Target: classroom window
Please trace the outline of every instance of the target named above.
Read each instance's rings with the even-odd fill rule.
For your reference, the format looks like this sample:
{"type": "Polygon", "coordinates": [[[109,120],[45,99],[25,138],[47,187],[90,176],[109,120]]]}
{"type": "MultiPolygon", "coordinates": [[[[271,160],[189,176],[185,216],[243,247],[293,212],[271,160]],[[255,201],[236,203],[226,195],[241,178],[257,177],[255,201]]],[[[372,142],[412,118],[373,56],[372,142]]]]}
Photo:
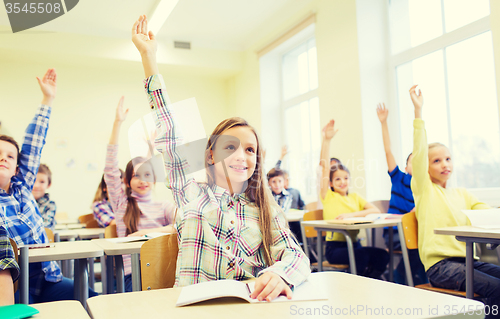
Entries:
{"type": "Polygon", "coordinates": [[[285,169],[289,170],[290,182],[291,187],[299,189],[305,202],[317,201],[316,178],[314,173],[319,162],[320,146],[320,135],[319,100],[317,96],[318,80],[317,59],[315,39],[312,38],[297,46],[283,55],[282,62],[282,99],[284,122],[285,141],[289,149],[285,169]]]}
{"type": "MultiPolygon", "coordinates": [[[[500,127],[492,39],[488,23],[479,20],[489,15],[489,1],[468,2],[443,0],[431,2],[427,1],[418,2],[422,6],[415,15],[420,15],[424,9],[434,12],[439,11],[442,26],[440,34],[431,22],[429,29],[410,32],[412,36],[411,47],[422,43],[425,48],[411,48],[392,56],[392,62],[396,75],[401,136],[403,155],[410,153],[412,149],[412,127],[401,123],[410,123],[413,116],[413,109],[408,91],[413,84],[418,84],[424,94],[424,103],[423,118],[426,123],[428,143],[441,142],[450,148],[454,166],[453,183],[460,187],[473,188],[489,188],[500,187],[500,127]],[[427,45],[437,37],[442,46],[427,45]],[[445,33],[455,30],[452,41],[445,33]],[[479,23],[485,27],[478,27],[479,23]],[[440,3],[439,8],[435,4],[440,3]]],[[[391,2],[391,10],[395,10],[392,4],[397,2],[401,10],[401,2],[406,2],[410,8],[417,3],[404,0],[391,2]]],[[[410,28],[424,28],[416,22],[412,26],[410,13],[410,28]]],[[[391,22],[392,27],[398,23],[391,22]]]]}

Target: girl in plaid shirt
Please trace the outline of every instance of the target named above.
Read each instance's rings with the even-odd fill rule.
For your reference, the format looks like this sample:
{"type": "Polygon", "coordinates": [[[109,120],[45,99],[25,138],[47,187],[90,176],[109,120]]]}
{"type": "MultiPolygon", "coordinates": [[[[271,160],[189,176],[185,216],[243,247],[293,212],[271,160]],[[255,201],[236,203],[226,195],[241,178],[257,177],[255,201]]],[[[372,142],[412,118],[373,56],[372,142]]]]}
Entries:
{"type": "Polygon", "coordinates": [[[261,149],[256,131],[242,118],[230,118],[220,123],[213,132],[205,150],[206,157],[204,161],[207,171],[207,183],[198,183],[187,175],[190,166],[179,151],[180,138],[175,128],[175,122],[163,82],[156,63],[156,41],[152,32],[147,33],[147,21],[144,15],[133,25],[132,40],[141,54],[146,77],[145,86],[151,106],[154,110],[157,129],[156,147],[163,154],[167,173],[167,187],[171,189],[180,212],[176,226],[178,233],[179,250],[176,272],[176,286],[183,286],[213,280],[229,279],[238,280],[257,278],[252,298],[269,301],[280,295],[292,296],[291,286],[298,285],[306,279],[310,272],[309,261],[297,243],[293,240],[282,210],[276,205],[265,182],[262,167],[261,149]]]}
{"type": "MultiPolygon", "coordinates": [[[[106,183],[104,179],[104,174],[103,174],[94,198],[92,206],[94,217],[98,221],[99,226],[104,228],[110,225],[115,223],[114,219],[115,219],[113,210],[110,202],[109,201],[106,183]]],[[[120,173],[120,179],[123,179],[123,170],[119,169],[120,173]]],[[[122,188],[123,186],[123,180],[122,181],[122,188]]]]}

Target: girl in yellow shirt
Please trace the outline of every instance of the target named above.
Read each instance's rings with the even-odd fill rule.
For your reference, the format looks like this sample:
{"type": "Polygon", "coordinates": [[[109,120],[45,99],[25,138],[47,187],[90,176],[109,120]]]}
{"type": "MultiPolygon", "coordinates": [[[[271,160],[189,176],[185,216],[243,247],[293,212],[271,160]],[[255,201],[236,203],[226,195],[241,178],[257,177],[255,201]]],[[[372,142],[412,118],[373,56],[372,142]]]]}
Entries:
{"type": "MultiPolygon", "coordinates": [[[[356,193],[349,193],[350,172],[343,164],[339,163],[332,166],[324,165],[321,183],[321,200],[323,204],[323,217],[325,220],[330,219],[341,219],[353,217],[363,217],[369,214],[381,212],[374,205],[368,202],[356,193]]],[[[357,238],[358,231],[349,231],[351,237],[354,245],[356,268],[361,275],[379,279],[382,273],[386,270],[389,259],[388,253],[382,249],[371,247],[362,247],[357,238]]],[[[328,232],[326,240],[326,252],[325,256],[328,261],[333,264],[348,264],[349,260],[346,240],[343,234],[338,233],[328,232]]],[[[322,162],[325,163],[329,160],[330,144],[331,140],[337,131],[334,127],[334,120],[332,120],[323,128],[323,137],[321,153],[322,162]]]]}

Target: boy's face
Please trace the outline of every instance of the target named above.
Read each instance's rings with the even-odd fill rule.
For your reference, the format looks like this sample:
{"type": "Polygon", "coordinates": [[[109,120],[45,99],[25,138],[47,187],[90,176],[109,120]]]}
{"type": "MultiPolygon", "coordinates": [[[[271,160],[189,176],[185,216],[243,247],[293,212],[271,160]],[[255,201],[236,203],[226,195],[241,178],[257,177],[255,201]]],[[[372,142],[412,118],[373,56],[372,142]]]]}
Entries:
{"type": "Polygon", "coordinates": [[[451,159],[451,155],[447,147],[441,146],[430,148],[428,155],[429,157],[429,174],[432,182],[446,188],[446,182],[450,177],[453,170],[453,164],[451,159]]]}
{"type": "Polygon", "coordinates": [[[276,177],[272,177],[269,181],[269,184],[274,194],[281,194],[284,188],[284,183],[285,181],[283,176],[274,176],[276,177]]]}
{"type": "Polygon", "coordinates": [[[0,140],[0,187],[7,191],[10,185],[10,181],[12,177],[16,174],[17,166],[17,148],[12,144],[6,141],[0,140]]]}
{"type": "Polygon", "coordinates": [[[406,173],[409,173],[407,174],[412,175],[412,164],[413,154],[411,154],[408,159],[406,168],[405,169],[406,173]]]}
{"type": "Polygon", "coordinates": [[[43,197],[46,192],[46,191],[50,186],[47,175],[39,172],[37,175],[35,183],[33,187],[32,193],[35,199],[36,200],[37,200],[42,197],[43,197]]]}

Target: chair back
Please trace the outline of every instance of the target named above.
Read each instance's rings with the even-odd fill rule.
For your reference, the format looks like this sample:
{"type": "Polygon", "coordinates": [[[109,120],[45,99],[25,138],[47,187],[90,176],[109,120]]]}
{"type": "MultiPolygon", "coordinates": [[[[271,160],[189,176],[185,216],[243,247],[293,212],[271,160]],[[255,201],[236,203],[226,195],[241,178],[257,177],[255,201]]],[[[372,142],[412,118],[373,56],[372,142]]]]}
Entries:
{"type": "Polygon", "coordinates": [[[407,249],[417,249],[418,247],[418,223],[416,217],[415,212],[411,212],[403,215],[402,220],[403,231],[404,233],[406,245],[407,249]]]}
{"type": "Polygon", "coordinates": [[[53,231],[49,228],[45,228],[45,230],[49,243],[54,243],[54,235],[53,231]]]}
{"type": "Polygon", "coordinates": [[[142,290],[147,290],[167,288],[172,288],[175,282],[176,262],[177,262],[178,248],[177,234],[173,233],[155,238],[149,240],[142,245],[140,253],[141,259],[141,270],[142,290]]]}
{"type": "MultiPolygon", "coordinates": [[[[13,250],[16,262],[18,263],[19,256],[18,258],[18,256],[19,254],[16,242],[11,238],[9,238],[10,242],[11,245],[13,250]]],[[[15,294],[18,288],[18,279],[15,283],[14,281],[14,294],[15,294]]]]}
{"type": "Polygon", "coordinates": [[[116,224],[114,223],[112,224],[111,224],[105,228],[105,238],[116,238],[118,237],[116,228],[116,224]]]}
{"type": "Polygon", "coordinates": [[[387,213],[389,208],[389,200],[377,200],[377,201],[370,202],[382,212],[380,213],[387,213]]]}
{"type": "Polygon", "coordinates": [[[59,220],[67,220],[68,218],[68,213],[66,212],[56,212],[55,216],[54,217],[56,221],[59,220]]]}
{"type": "Polygon", "coordinates": [[[97,219],[96,221],[93,213],[89,213],[91,214],[87,214],[79,216],[78,219],[79,223],[84,224],[86,228],[99,228],[99,226],[97,222],[97,219]]]}
{"type": "Polygon", "coordinates": [[[313,202],[306,204],[305,209],[307,211],[309,211],[316,210],[318,206],[318,202],[316,201],[317,202],[313,202]]]}
{"type": "MultiPolygon", "coordinates": [[[[315,210],[306,212],[303,217],[303,221],[323,220],[323,210],[321,209],[319,210],[315,210]]],[[[317,231],[313,228],[315,227],[308,226],[304,226],[304,231],[306,238],[313,238],[317,237],[317,231]]],[[[325,232],[323,232],[323,235],[325,235],[325,232]]]]}

